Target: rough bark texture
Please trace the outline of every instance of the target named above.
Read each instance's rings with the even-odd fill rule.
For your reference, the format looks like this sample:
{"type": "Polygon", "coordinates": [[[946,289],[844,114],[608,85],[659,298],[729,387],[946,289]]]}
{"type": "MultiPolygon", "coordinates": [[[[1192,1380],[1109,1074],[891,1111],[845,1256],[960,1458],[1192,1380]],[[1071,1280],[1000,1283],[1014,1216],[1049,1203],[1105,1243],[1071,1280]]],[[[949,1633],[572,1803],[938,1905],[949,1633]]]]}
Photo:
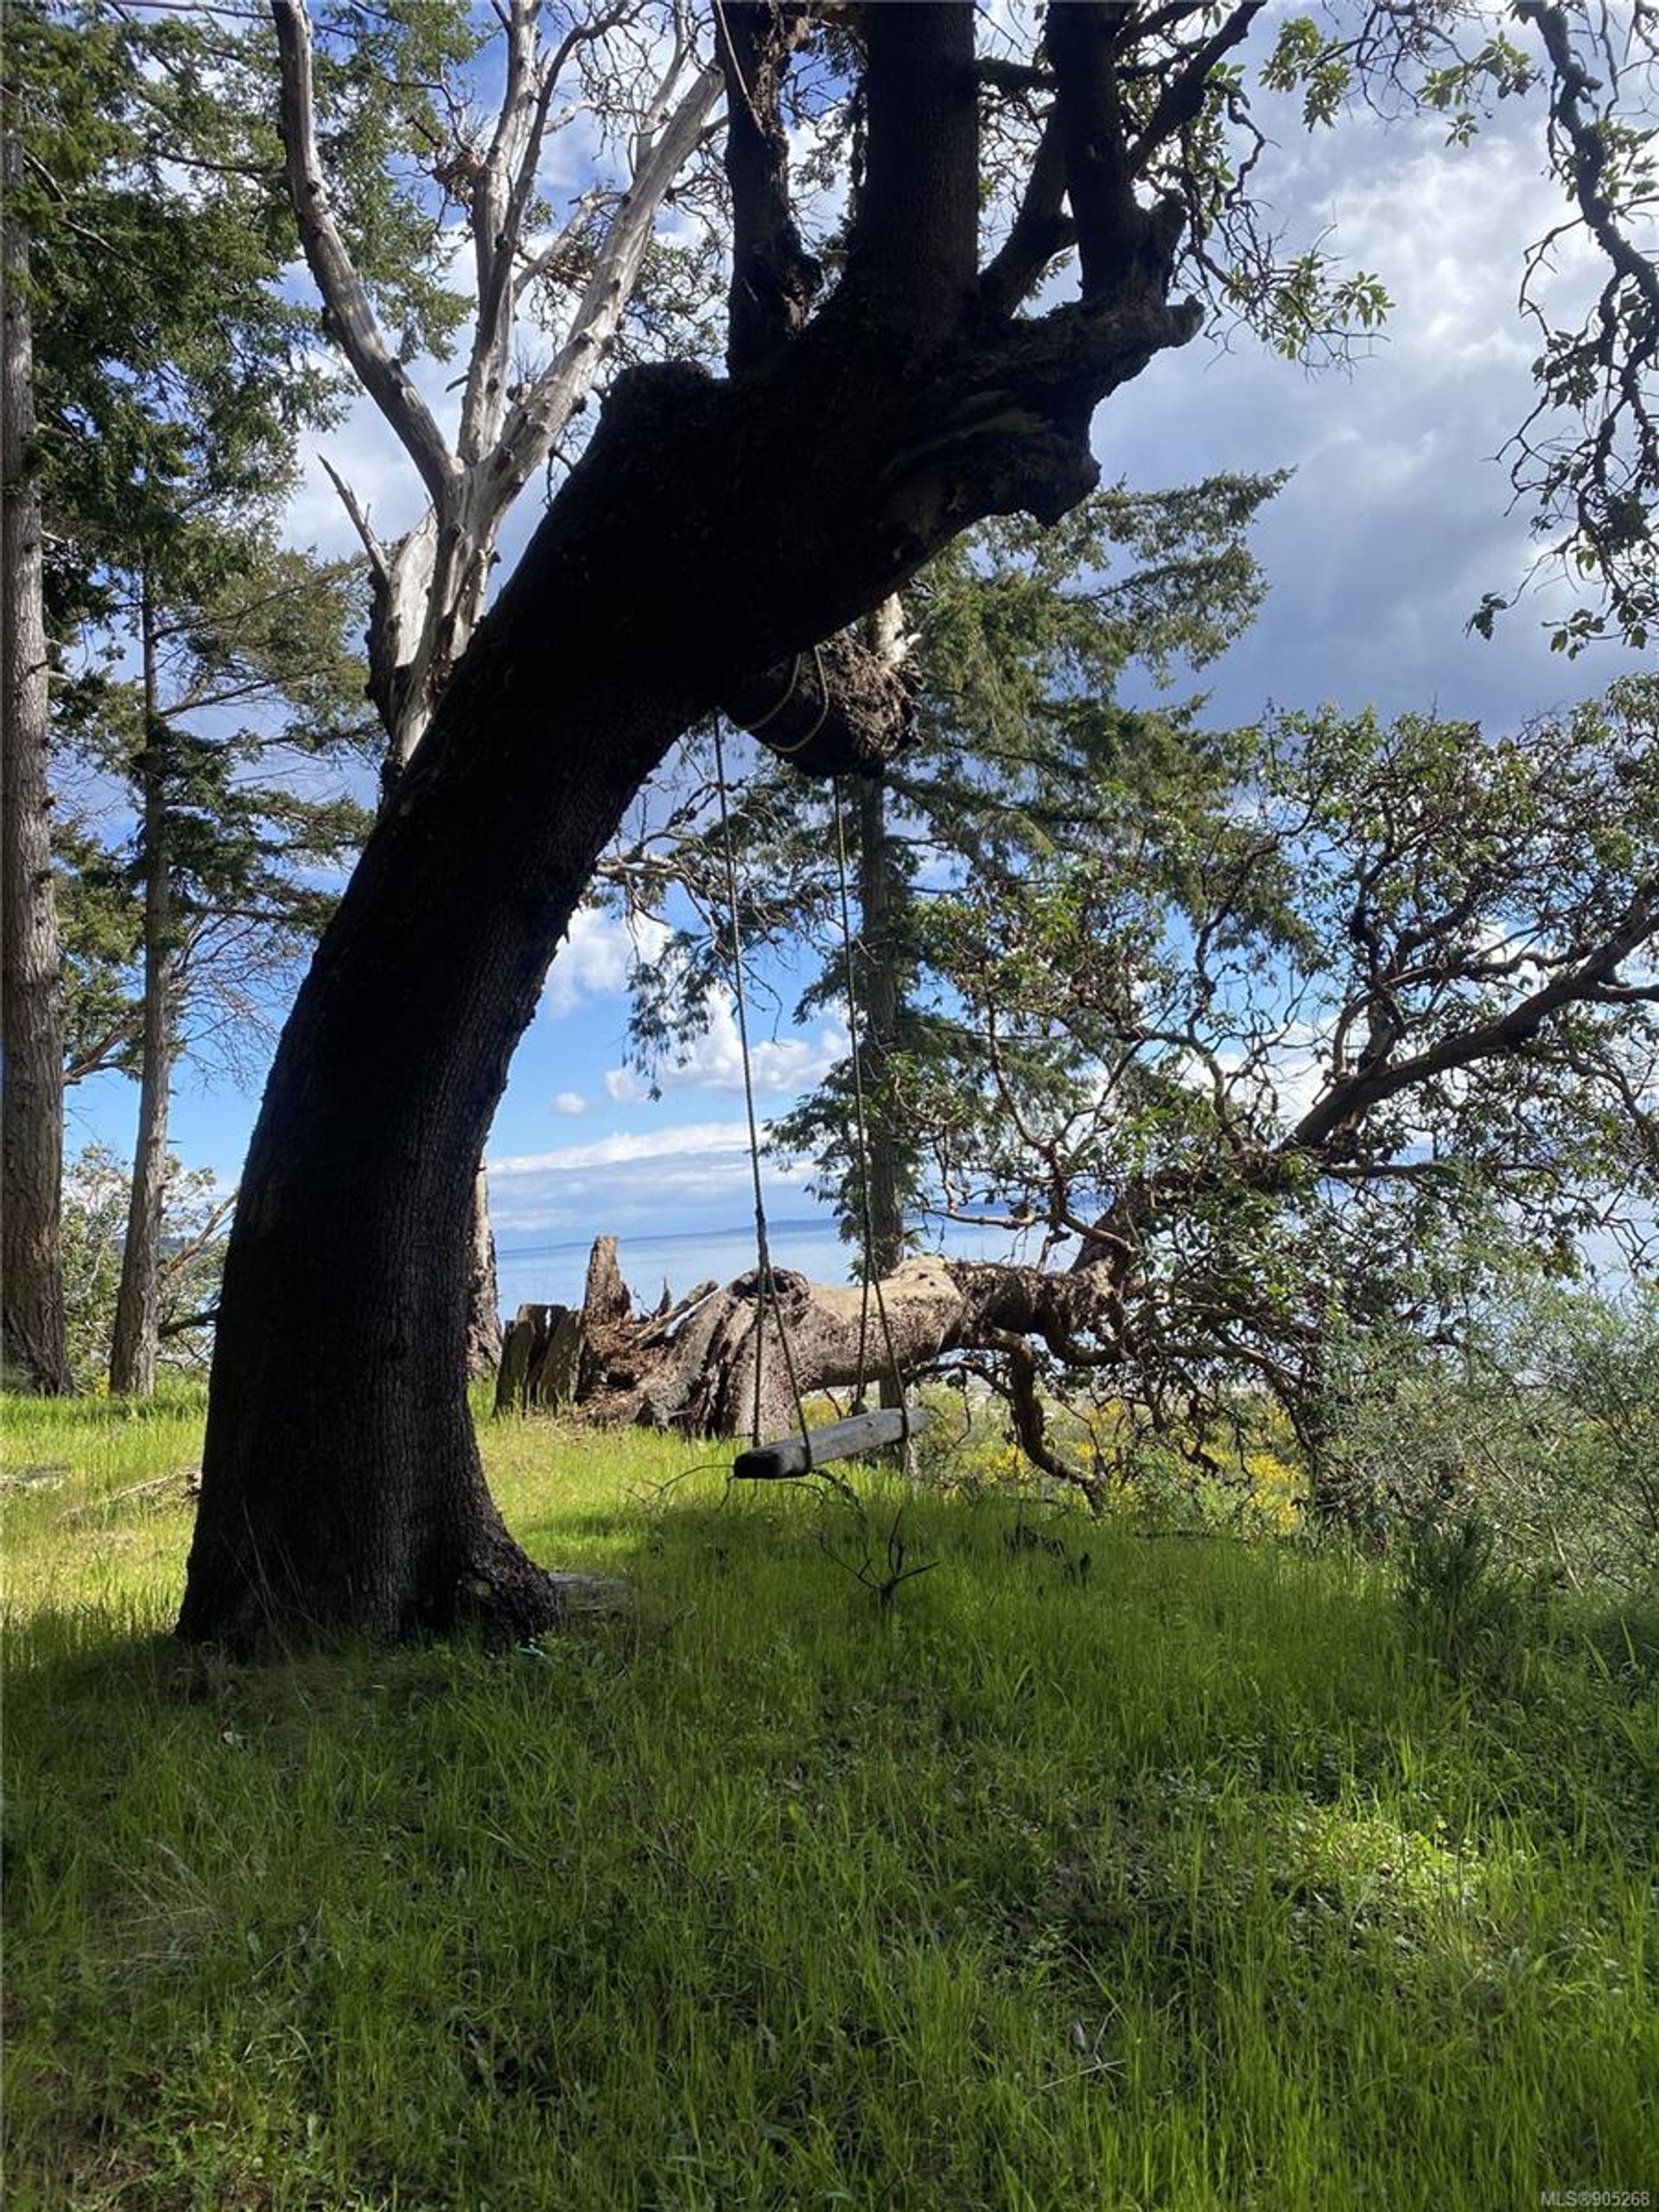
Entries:
{"type": "Polygon", "coordinates": [[[914,701],[899,664],[871,647],[854,631],[844,631],[823,644],[730,685],[721,701],[721,710],[800,773],[822,777],[846,773],[874,778],[903,753],[913,735],[914,701]]]}
{"type": "Polygon", "coordinates": [[[788,139],[781,112],[781,93],[793,47],[810,20],[804,8],[757,3],[757,0],[728,0],[717,15],[717,33],[728,104],[725,164],[734,214],[728,360],[734,372],[761,362],[804,323],[823,281],[822,265],[806,250],[795,221],[789,181],[788,139]]]}
{"type": "Polygon", "coordinates": [[[857,283],[882,321],[907,328],[923,345],[946,341],[962,325],[976,289],[979,182],[978,111],[973,8],[935,0],[933,5],[875,5],[864,13],[869,62],[866,86],[868,156],[851,256],[857,283]]]}
{"type": "MultiPolygon", "coordinates": [[[[63,1123],[62,1039],[59,942],[51,874],[48,663],[42,597],[42,526],[35,455],[33,343],[29,296],[29,239],[9,205],[3,244],[3,356],[0,362],[0,507],[3,699],[0,702],[0,782],[4,827],[0,831],[0,1034],[3,1039],[3,1105],[0,1111],[0,1275],[4,1286],[0,1368],[7,1386],[56,1395],[69,1389],[60,1240],[63,1123]]],[[[10,202],[16,145],[7,137],[0,155],[10,202]]]]}
{"type": "MultiPolygon", "coordinates": [[[[285,175],[303,250],[338,343],[419,474],[431,506],[403,539],[383,544],[347,483],[333,478],[370,558],[369,692],[388,737],[381,784],[389,797],[425,735],[442,691],[472,639],[485,604],[500,528],[512,503],[582,407],[599,377],[638,282],[661,207],[691,155],[717,96],[721,73],[680,52],[659,88],[658,113],[634,141],[632,182],[608,219],[558,351],[540,374],[520,380],[512,371],[520,295],[561,250],[588,252],[586,223],[532,255],[527,236],[560,55],[543,50],[537,0],[512,0],[499,11],[505,37],[505,71],[496,124],[481,161],[473,158],[465,188],[478,296],[454,451],[387,341],[334,213],[316,130],[312,31],[303,0],[272,0],[278,51],[285,175]]],[[[500,1329],[486,1180],[480,1167],[467,1243],[472,1257],[467,1372],[488,1375],[499,1358],[500,1329]]]]}
{"type": "Polygon", "coordinates": [[[336,1629],[394,1637],[474,1621],[516,1633],[557,1617],[567,1595],[511,1543],[485,1489],[464,1395],[467,1235],[475,1167],[515,1044],[534,1013],[546,966],[626,807],[676,738],[756,670],[772,669],[858,620],[957,532],[993,511],[1060,515],[1097,480],[1087,435],[1094,404],[1197,326],[1166,303],[1167,266],[1107,302],[988,332],[969,312],[976,168],[971,78],[928,91],[924,59],[971,49],[972,10],[952,3],[874,10],[871,36],[899,65],[870,114],[925,149],[873,146],[868,181],[906,246],[865,233],[838,296],[769,361],[721,385],[684,365],[632,372],[613,386],[593,441],[453,677],[331,922],[280,1045],[245,1173],[224,1281],[200,1513],[180,1630],[237,1645],[336,1629]],[[949,150],[936,147],[889,95],[907,82],[949,115],[949,150]],[[918,281],[898,283],[906,253],[918,281]]]}

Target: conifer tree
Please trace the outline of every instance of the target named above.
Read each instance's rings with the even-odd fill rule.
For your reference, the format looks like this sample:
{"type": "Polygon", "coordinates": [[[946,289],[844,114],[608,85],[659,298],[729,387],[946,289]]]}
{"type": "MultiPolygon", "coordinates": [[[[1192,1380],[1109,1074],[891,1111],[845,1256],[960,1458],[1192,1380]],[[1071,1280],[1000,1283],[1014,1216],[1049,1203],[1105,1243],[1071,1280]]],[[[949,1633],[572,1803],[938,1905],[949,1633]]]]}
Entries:
{"type": "MultiPolygon", "coordinates": [[[[139,1130],[113,1379],[120,1389],[148,1390],[154,1376],[156,1276],[171,1071],[190,1030],[186,1001],[232,960],[247,978],[252,936],[291,962],[327,909],[314,890],[283,882],[284,851],[302,866],[344,860],[365,826],[358,810],[256,789],[249,766],[283,734],[272,706],[291,707],[302,746],[355,743],[363,717],[346,696],[362,686],[340,642],[347,606],[343,576],[276,549],[274,518],[292,478],[299,431],[327,411],[332,383],[315,359],[308,316],[281,292],[289,234],[270,142],[246,94],[258,49],[194,17],[131,20],[101,10],[50,9],[20,14],[7,50],[17,126],[20,212],[32,219],[30,398],[40,424],[36,479],[52,555],[40,578],[43,677],[53,662],[52,738],[131,783],[138,823],[129,857],[143,912],[140,988],[124,1013],[109,1002],[108,958],[99,969],[104,1034],[78,1034],[66,1070],[54,976],[53,1096],[31,1099],[21,1118],[41,1150],[65,1074],[124,1053],[140,1082],[139,1130]],[[235,932],[208,920],[235,912],[235,932]]],[[[47,837],[45,790],[8,810],[8,836],[47,837]]],[[[44,866],[32,878],[36,909],[48,912],[53,874],[44,866]]]]}

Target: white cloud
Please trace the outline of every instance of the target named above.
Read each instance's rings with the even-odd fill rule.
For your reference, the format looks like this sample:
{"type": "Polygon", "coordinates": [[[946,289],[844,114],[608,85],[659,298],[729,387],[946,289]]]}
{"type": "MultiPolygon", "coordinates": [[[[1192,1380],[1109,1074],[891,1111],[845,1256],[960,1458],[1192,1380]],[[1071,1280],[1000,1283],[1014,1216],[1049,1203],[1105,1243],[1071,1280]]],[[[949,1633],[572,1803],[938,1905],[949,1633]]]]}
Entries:
{"type": "Polygon", "coordinates": [[[492,1179],[535,1173],[569,1173],[640,1162],[747,1150],[747,1138],[744,1122],[734,1121],[698,1123],[640,1132],[615,1132],[589,1142],[563,1146],[536,1154],[508,1156],[488,1163],[492,1179]]]}
{"type": "MultiPolygon", "coordinates": [[[[722,993],[711,1001],[709,1027],[674,1062],[658,1071],[656,1084],[662,1092],[707,1091],[741,1097],[743,1089],[741,1041],[733,1001],[722,993]]],[[[765,1039],[751,1043],[750,1060],[756,1095],[793,1096],[820,1084],[849,1049],[848,1033],[840,1022],[831,1022],[813,1035],[765,1039]]],[[[634,1102],[649,1096],[649,1086],[631,1069],[618,1066],[603,1077],[608,1096],[620,1102],[634,1102]]]]}
{"type": "Polygon", "coordinates": [[[620,995],[626,989],[630,968],[636,957],[649,961],[659,956],[671,934],[665,925],[647,918],[630,922],[586,906],[578,909],[550,971],[543,1001],[549,1016],[556,1019],[572,1013],[584,998],[620,995]]]}
{"type": "MultiPolygon", "coordinates": [[[[1268,698],[1290,705],[1376,701],[1386,713],[1434,708],[1503,727],[1564,697],[1597,690],[1624,664],[1612,652],[1569,671],[1539,627],[1556,601],[1540,592],[1516,609],[1494,648],[1464,629],[1484,591],[1515,588],[1535,551],[1497,453],[1536,397],[1529,365],[1538,341],[1516,308],[1524,245],[1560,218],[1559,190],[1541,174],[1541,112],[1535,103],[1512,102],[1464,153],[1444,149],[1439,118],[1384,130],[1360,118],[1311,139],[1287,119],[1261,175],[1297,244],[1329,227],[1331,248],[1346,266],[1376,272],[1395,303],[1374,354],[1344,372],[1310,376],[1236,332],[1222,348],[1207,338],[1158,360],[1099,410],[1095,436],[1109,478],[1126,468],[1140,486],[1189,481],[1212,469],[1295,465],[1298,476],[1267,510],[1254,538],[1271,588],[1260,621],[1209,675],[1216,719],[1253,717],[1268,698]]],[[[1568,317],[1599,271],[1586,249],[1566,240],[1550,286],[1552,310],[1568,317]]]]}
{"type": "Polygon", "coordinates": [[[359,397],[340,425],[320,435],[306,454],[301,480],[287,506],[284,531],[295,542],[315,548],[324,557],[344,558],[362,554],[362,543],[335,487],[321,464],[324,455],[352,492],[378,537],[388,543],[406,533],[419,519],[429,502],[411,463],[371,401],[359,397]]]}
{"type": "MultiPolygon", "coordinates": [[[[586,1143],[561,1146],[539,1154],[506,1157],[489,1162],[492,1214],[499,1234],[509,1241],[531,1234],[655,1233],[664,1227],[730,1226],[746,1219],[753,1203],[747,1131],[742,1120],[732,1120],[636,1132],[616,1132],[586,1143]]],[[[762,1166],[768,1206],[798,1205],[810,1169],[767,1160],[762,1166]]]]}
{"type": "Polygon", "coordinates": [[[582,1094],[570,1090],[563,1090],[556,1095],[552,1102],[553,1111],[562,1116],[578,1116],[588,1112],[588,1101],[582,1094]]]}

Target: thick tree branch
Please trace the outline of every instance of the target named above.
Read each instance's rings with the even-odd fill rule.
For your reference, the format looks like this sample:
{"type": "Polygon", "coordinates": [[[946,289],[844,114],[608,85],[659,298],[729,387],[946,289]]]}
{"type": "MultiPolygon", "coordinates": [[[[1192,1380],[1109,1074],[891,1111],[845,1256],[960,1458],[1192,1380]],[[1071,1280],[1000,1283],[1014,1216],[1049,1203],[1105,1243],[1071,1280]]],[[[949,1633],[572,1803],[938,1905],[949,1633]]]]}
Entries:
{"type": "Polygon", "coordinates": [[[1245,0],[1243,6],[1233,10],[1217,32],[1201,45],[1184,69],[1164,86],[1146,126],[1129,150],[1128,168],[1133,177],[1141,177],[1156,150],[1204,114],[1204,97],[1210,86],[1210,73],[1224,54],[1243,43],[1268,0],[1245,0]]]}
{"type": "MultiPolygon", "coordinates": [[[[1601,125],[1585,111],[1585,99],[1592,88],[1592,79],[1572,50],[1568,23],[1562,8],[1546,0],[1516,0],[1515,15],[1538,28],[1554,73],[1551,111],[1570,143],[1569,181],[1584,222],[1612,268],[1644,299],[1654,332],[1659,334],[1659,270],[1633,246],[1620,227],[1615,209],[1601,188],[1609,151],[1601,125]]],[[[1659,345],[1658,334],[1649,343],[1659,345]]]]}
{"type": "Polygon", "coordinates": [[[1110,296],[1129,278],[1142,251],[1147,218],[1135,200],[1117,79],[1116,42],[1125,26],[1126,10],[1107,0],[1055,0],[1046,13],[1045,38],[1058,81],[1056,112],[1069,201],[1077,228],[1085,301],[1110,296]]]}
{"type": "Polygon", "coordinates": [[[1065,211],[1067,167],[1058,109],[1052,109],[1045,123],[1019,209],[1006,241],[982,271],[979,287],[981,310],[991,318],[1011,315],[1034,289],[1052,261],[1076,240],[1076,227],[1065,211]]]}
{"type": "Polygon", "coordinates": [[[504,12],[507,69],[490,146],[471,180],[467,207],[478,289],[478,302],[461,416],[459,448],[463,464],[476,463],[501,416],[512,324],[513,269],[560,60],[569,44],[551,61],[537,54],[538,0],[512,0],[504,12]]]}
{"type": "Polygon", "coordinates": [[[794,219],[790,183],[789,146],[781,116],[781,97],[791,49],[810,20],[806,9],[769,4],[769,0],[715,0],[720,56],[727,88],[726,172],[732,198],[733,229],[728,359],[734,372],[765,359],[805,321],[822,283],[821,264],[806,251],[794,219]]]}
{"type": "Polygon", "coordinates": [[[868,56],[866,73],[867,167],[849,240],[847,284],[849,296],[868,305],[880,326],[925,351],[942,346],[962,330],[973,293],[977,264],[979,121],[972,0],[887,0],[865,12],[868,56]]]}
{"type": "Polygon", "coordinates": [[[730,689],[721,704],[726,715],[796,771],[816,777],[841,774],[880,775],[912,740],[914,721],[913,700],[900,664],[871,647],[852,632],[842,632],[812,652],[801,653],[730,689]]]}
{"type": "MultiPolygon", "coordinates": [[[[690,156],[722,86],[720,67],[712,62],[700,70],[660,131],[642,151],[626,194],[607,230],[563,346],[550,367],[511,407],[495,450],[480,473],[472,495],[481,526],[493,527],[529,478],[543,462],[558,436],[593,387],[607,348],[622,321],[666,194],[690,156]]],[[[518,279],[518,291],[543,270],[541,263],[532,263],[518,279]]]]}
{"type": "Polygon", "coordinates": [[[1196,49],[1184,68],[1165,85],[1148,121],[1127,156],[1129,175],[1141,175],[1153,156],[1166,141],[1197,119],[1201,112],[1211,73],[1223,56],[1246,38],[1267,0],[1246,0],[1228,15],[1216,32],[1196,49]]]}
{"type": "Polygon", "coordinates": [[[1506,1057],[1529,1044],[1544,1021],[1569,1005],[1585,1001],[1613,979],[1620,964],[1659,929],[1659,898],[1651,891],[1636,899],[1624,924],[1600,945],[1500,1016],[1453,1033],[1407,1059],[1391,1063],[1386,1057],[1362,1061],[1355,1075],[1326,1095],[1294,1126],[1286,1147],[1315,1153],[1355,1127],[1370,1109],[1402,1092],[1490,1059],[1506,1057]]]}

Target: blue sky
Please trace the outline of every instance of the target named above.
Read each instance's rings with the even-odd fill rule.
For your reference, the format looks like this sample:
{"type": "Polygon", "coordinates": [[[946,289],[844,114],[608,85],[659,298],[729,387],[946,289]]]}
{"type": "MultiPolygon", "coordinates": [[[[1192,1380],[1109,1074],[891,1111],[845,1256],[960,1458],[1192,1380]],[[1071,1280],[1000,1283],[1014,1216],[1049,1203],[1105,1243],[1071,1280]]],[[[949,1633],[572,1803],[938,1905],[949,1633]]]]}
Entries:
{"type": "MultiPolygon", "coordinates": [[[[1149,488],[1228,469],[1296,469],[1255,533],[1270,594],[1255,628],[1205,677],[1218,721],[1254,719],[1268,703],[1430,709],[1506,726],[1600,689],[1630,660],[1606,649],[1571,663],[1550,652],[1542,627],[1549,595],[1526,599],[1487,644],[1466,634],[1466,620],[1485,590],[1513,588],[1529,559],[1525,516],[1508,513],[1509,486],[1497,452],[1530,405],[1533,340],[1515,311],[1522,245],[1555,219],[1558,201],[1540,173],[1539,111],[1516,104],[1469,153],[1447,154],[1438,125],[1420,123],[1387,131],[1364,122],[1311,141],[1290,130],[1274,162],[1273,193],[1313,232],[1329,226],[1345,259],[1381,275],[1395,302],[1386,334],[1351,371],[1313,376],[1222,331],[1158,362],[1099,411],[1094,437],[1105,475],[1149,488]]],[[[616,1233],[630,1243],[728,1229],[747,1221],[749,1201],[736,1039],[725,1012],[655,1100],[626,1071],[627,943],[618,921],[584,913],[555,965],[540,1012],[521,1046],[490,1145],[498,1236],[504,1251],[616,1233]]],[[[389,536],[415,519],[417,496],[407,461],[365,404],[325,445],[389,536]]],[[[174,1113],[175,1149],[234,1184],[257,1100],[228,1085],[204,1090],[186,1072],[174,1113]]],[[[841,1031],[822,1018],[799,1032],[768,1016],[756,1058],[761,1113],[778,1113],[842,1049],[841,1031]]],[[[70,1145],[92,1135],[130,1153],[136,1099],[131,1085],[109,1078],[72,1096],[70,1145]]],[[[335,495],[315,461],[291,517],[296,537],[335,553],[354,545],[335,495]]],[[[780,1219],[810,1218],[802,1177],[768,1169],[769,1205],[780,1219]]],[[[504,574],[533,527],[540,502],[532,489],[503,535],[504,574]]],[[[1559,280],[1569,293],[1592,273],[1567,256],[1559,280]]],[[[823,1263],[822,1240],[798,1240],[798,1264],[823,1263]]],[[[508,1305],[533,1294],[526,1265],[507,1287],[508,1305]]],[[[683,1274],[731,1271],[699,1266],[693,1251],[683,1274]]]]}

